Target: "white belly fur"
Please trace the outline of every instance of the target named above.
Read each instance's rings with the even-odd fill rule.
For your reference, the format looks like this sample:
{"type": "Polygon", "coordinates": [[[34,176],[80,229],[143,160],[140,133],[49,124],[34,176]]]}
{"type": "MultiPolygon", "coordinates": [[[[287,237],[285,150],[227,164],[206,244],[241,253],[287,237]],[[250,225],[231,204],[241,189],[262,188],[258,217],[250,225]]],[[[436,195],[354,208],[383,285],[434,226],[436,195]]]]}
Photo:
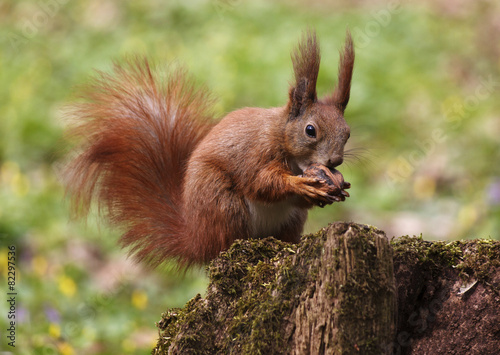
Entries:
{"type": "Polygon", "coordinates": [[[287,200],[276,203],[268,204],[247,200],[247,202],[252,222],[252,238],[261,238],[269,236],[275,236],[284,224],[288,223],[294,214],[298,212],[299,208],[293,205],[291,200],[287,200]]]}

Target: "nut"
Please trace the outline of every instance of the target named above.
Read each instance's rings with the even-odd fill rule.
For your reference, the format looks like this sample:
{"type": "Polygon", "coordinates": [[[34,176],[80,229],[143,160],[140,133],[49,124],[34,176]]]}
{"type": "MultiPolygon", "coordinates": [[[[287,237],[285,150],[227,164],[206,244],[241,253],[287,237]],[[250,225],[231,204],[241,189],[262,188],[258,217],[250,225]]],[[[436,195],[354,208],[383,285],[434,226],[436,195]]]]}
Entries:
{"type": "Polygon", "coordinates": [[[343,175],[339,171],[335,169],[330,169],[327,167],[319,164],[313,163],[303,172],[303,176],[310,177],[314,177],[320,180],[323,180],[328,187],[327,193],[331,196],[337,196],[339,201],[344,201],[346,197],[349,197],[349,194],[343,190],[351,187],[350,183],[344,181],[343,175]]]}

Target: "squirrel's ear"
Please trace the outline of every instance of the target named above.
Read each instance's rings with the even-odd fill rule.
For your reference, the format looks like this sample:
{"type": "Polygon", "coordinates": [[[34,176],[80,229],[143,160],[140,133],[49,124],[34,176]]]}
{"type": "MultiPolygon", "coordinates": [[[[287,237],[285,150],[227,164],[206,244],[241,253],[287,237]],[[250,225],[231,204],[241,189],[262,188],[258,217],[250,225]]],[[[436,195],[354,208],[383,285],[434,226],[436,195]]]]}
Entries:
{"type": "Polygon", "coordinates": [[[308,106],[317,101],[316,86],[320,62],[320,57],[319,46],[316,40],[316,34],[312,31],[307,31],[303,36],[297,47],[291,55],[295,77],[295,84],[290,88],[289,95],[289,101],[288,105],[291,118],[297,117],[304,112],[308,106]]]}
{"type": "Polygon", "coordinates": [[[337,85],[333,93],[322,100],[323,103],[330,105],[336,106],[340,111],[344,112],[349,100],[350,94],[351,82],[355,57],[353,41],[349,30],[346,31],[346,40],[344,50],[340,54],[338,81],[337,85]]]}

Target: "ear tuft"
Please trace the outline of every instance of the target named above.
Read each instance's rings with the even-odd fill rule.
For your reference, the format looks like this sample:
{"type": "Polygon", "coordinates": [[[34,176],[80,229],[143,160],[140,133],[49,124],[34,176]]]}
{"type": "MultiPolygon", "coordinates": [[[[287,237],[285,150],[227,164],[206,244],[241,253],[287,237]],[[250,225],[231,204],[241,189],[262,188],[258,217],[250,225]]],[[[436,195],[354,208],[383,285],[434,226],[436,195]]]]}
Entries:
{"type": "Polygon", "coordinates": [[[338,82],[333,94],[322,100],[326,104],[336,106],[343,112],[347,106],[350,96],[351,81],[352,77],[355,55],[354,50],[354,46],[351,35],[349,30],[346,31],[346,40],[344,50],[340,53],[340,57],[338,78],[338,82]]]}
{"type": "Polygon", "coordinates": [[[295,83],[290,89],[289,98],[290,117],[298,117],[311,104],[317,101],[316,86],[320,62],[320,55],[319,46],[316,39],[316,35],[314,31],[308,31],[303,34],[301,41],[291,55],[295,77],[295,83]]]}

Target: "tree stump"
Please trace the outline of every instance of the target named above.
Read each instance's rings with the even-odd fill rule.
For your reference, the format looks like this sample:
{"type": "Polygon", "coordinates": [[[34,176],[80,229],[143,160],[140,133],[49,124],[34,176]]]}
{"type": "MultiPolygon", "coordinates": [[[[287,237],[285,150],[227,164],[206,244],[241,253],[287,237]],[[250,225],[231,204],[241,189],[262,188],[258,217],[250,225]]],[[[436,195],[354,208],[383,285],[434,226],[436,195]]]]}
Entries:
{"type": "Polygon", "coordinates": [[[394,252],[394,266],[398,295],[398,328],[396,336],[390,347],[393,354],[460,354],[495,355],[500,354],[500,241],[482,240],[443,242],[427,242],[419,238],[403,237],[392,241],[394,252]]]}
{"type": "MultiPolygon", "coordinates": [[[[307,277],[307,287],[300,296],[299,303],[292,313],[291,321],[293,325],[290,333],[289,350],[285,353],[296,354],[347,354],[351,353],[380,354],[381,345],[392,340],[395,329],[396,302],[393,272],[392,252],[385,234],[373,228],[359,225],[338,223],[323,232],[327,239],[320,243],[322,250],[318,258],[311,260],[307,257],[301,258],[300,263],[310,266],[307,277]]],[[[296,258],[300,258],[300,247],[296,258]]]]}
{"type": "Polygon", "coordinates": [[[210,283],[205,297],[196,296],[182,309],[173,309],[166,312],[158,323],[159,339],[153,354],[409,354],[442,353],[465,354],[497,354],[500,344],[500,242],[488,240],[428,243],[419,238],[402,237],[389,242],[383,232],[373,227],[350,223],[335,223],[315,234],[304,236],[299,244],[295,245],[268,238],[257,240],[240,240],[209,265],[210,283]]]}

